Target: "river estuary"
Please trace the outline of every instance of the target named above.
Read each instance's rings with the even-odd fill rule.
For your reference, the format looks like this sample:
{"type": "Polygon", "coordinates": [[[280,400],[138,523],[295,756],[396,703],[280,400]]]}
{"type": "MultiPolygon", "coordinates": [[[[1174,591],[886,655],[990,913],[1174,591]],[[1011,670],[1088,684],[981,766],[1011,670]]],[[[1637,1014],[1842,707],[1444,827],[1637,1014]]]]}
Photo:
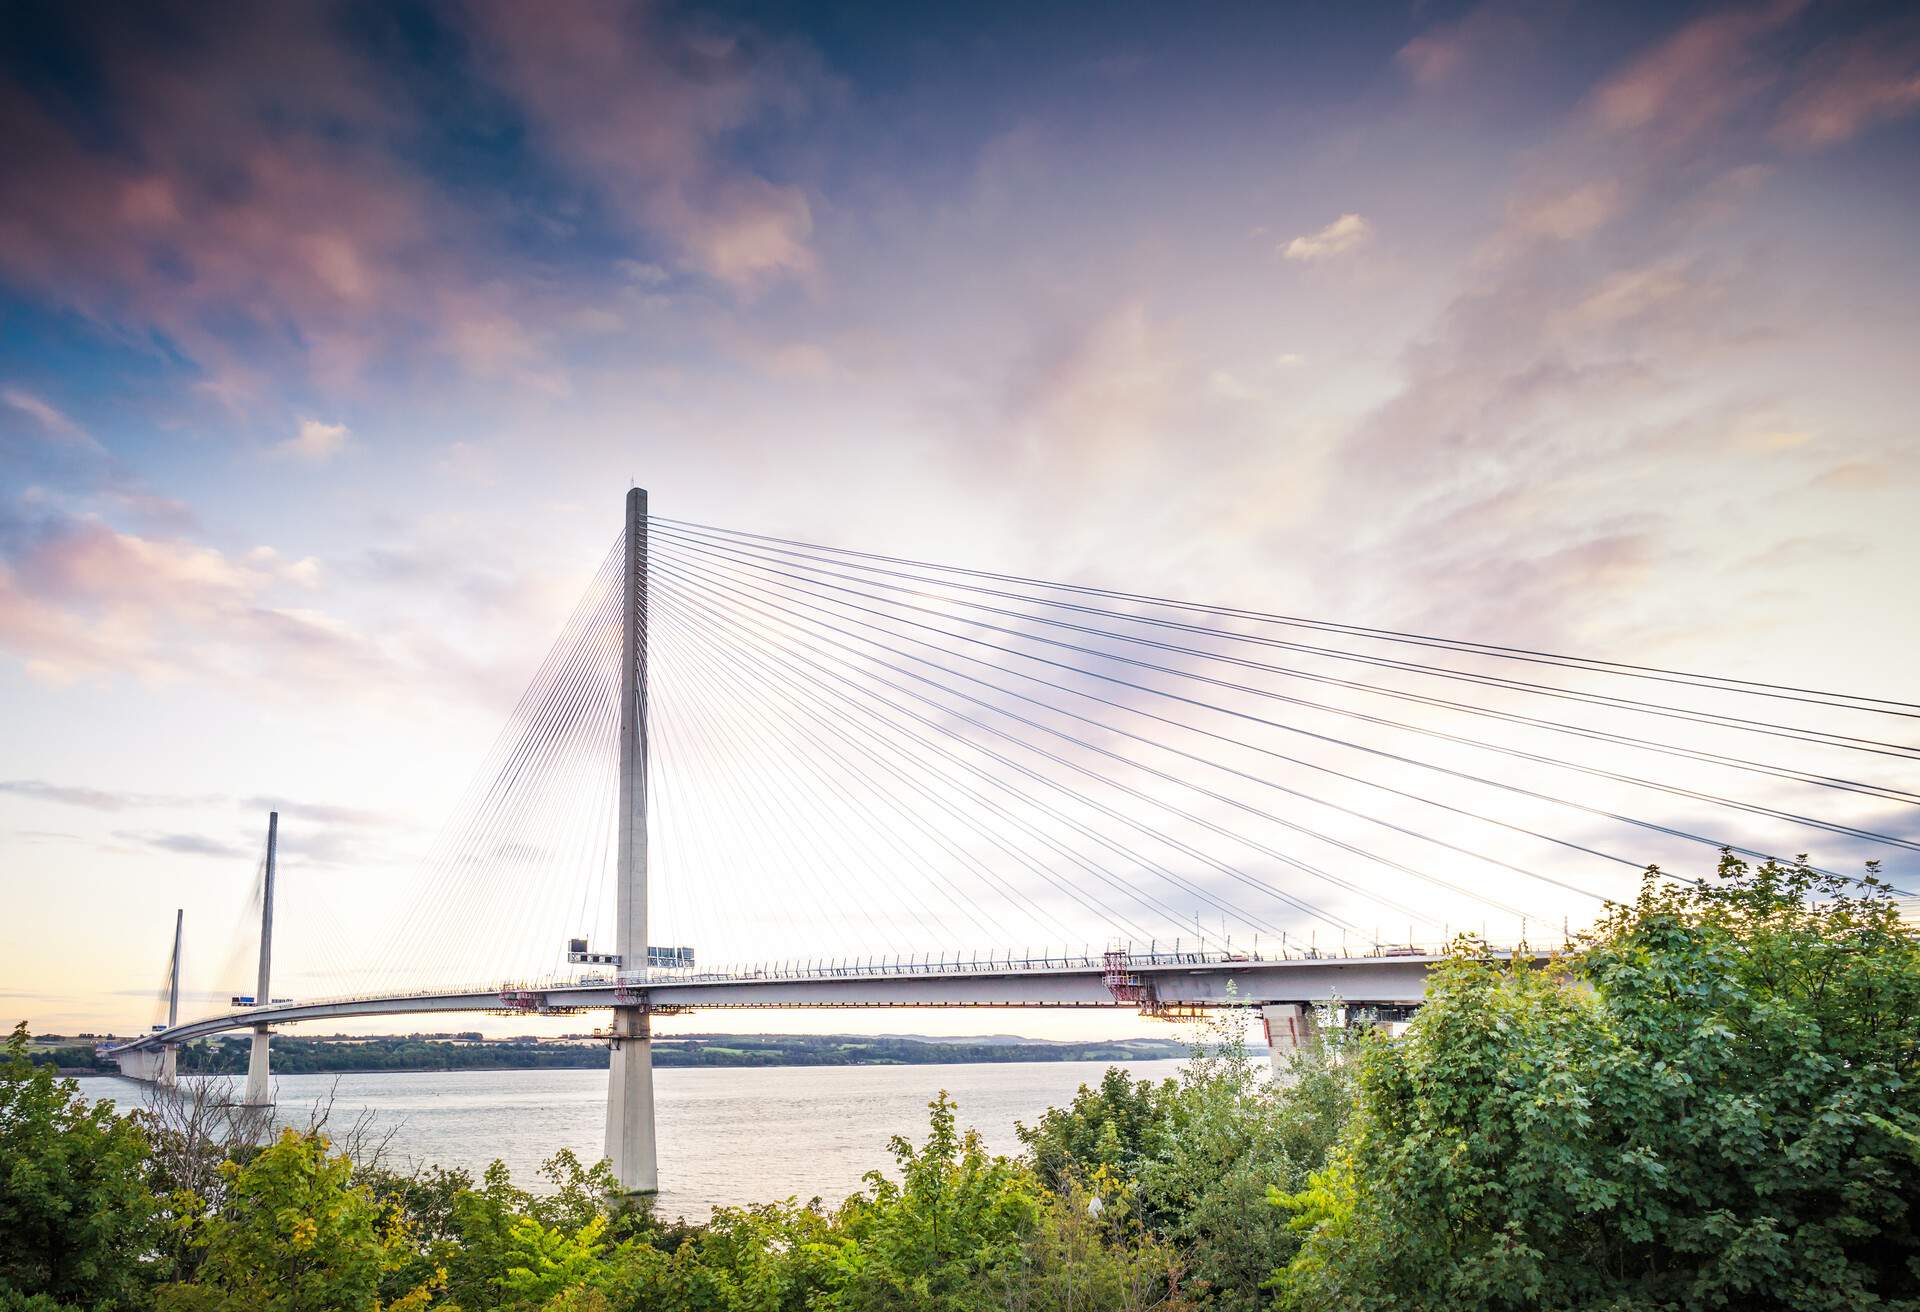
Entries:
{"type": "MultiPolygon", "coordinates": [[[[899,1066],[680,1068],[656,1071],[662,1213],[699,1219],[715,1206],[817,1196],[832,1204],[859,1188],[864,1171],[891,1164],[885,1144],[892,1135],[924,1136],[927,1102],[943,1087],[957,1100],[961,1124],[975,1127],[994,1151],[1013,1153],[1019,1146],[1014,1126],[1070,1099],[1078,1085],[1098,1080],[1107,1062],[1037,1062],[899,1066]]],[[[434,1163],[478,1172],[496,1157],[505,1162],[521,1185],[535,1186],[538,1163],[565,1146],[589,1161],[599,1155],[607,1075],[594,1070],[288,1075],[275,1080],[281,1120],[303,1125],[316,1102],[333,1097],[333,1125],[344,1126],[365,1110],[379,1131],[394,1130],[389,1150],[399,1164],[434,1163]]],[[[85,1095],[134,1105],[144,1097],[142,1086],[104,1076],[78,1081],[85,1095]]],[[[1162,1078],[1176,1074],[1182,1062],[1165,1060],[1126,1064],[1137,1077],[1162,1078]]]]}

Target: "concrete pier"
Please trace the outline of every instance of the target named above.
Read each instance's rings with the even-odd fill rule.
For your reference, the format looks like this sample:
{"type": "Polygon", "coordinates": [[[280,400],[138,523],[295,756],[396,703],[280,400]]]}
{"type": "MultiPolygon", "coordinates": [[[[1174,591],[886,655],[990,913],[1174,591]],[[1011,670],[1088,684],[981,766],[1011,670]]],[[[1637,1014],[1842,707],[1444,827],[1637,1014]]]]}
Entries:
{"type": "Polygon", "coordinates": [[[1318,1019],[1313,1004],[1287,1003],[1265,1005],[1260,1008],[1267,1040],[1272,1071],[1276,1079],[1290,1078],[1293,1057],[1298,1053],[1317,1050],[1320,1044],[1318,1019]]]}
{"type": "Polygon", "coordinates": [[[650,1018],[647,1009],[639,1007],[621,1007],[614,1010],[605,1152],[617,1178],[628,1192],[650,1193],[658,1190],[658,1179],[650,1018]]]}
{"type": "Polygon", "coordinates": [[[605,1151],[623,1191],[652,1194],[658,1187],[650,1017],[646,1004],[627,1001],[635,992],[643,999],[648,967],[647,730],[647,587],[648,565],[647,493],[634,487],[627,494],[626,511],[621,683],[616,943],[621,997],[615,1002],[611,1041],[605,1151]]]}

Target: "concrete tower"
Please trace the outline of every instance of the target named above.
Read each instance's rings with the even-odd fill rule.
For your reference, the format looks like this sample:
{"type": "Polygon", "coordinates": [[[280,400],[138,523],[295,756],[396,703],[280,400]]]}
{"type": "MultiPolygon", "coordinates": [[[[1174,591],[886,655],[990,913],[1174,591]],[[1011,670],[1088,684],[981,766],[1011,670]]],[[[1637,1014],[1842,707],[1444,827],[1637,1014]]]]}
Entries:
{"type": "MultiPolygon", "coordinates": [[[[263,898],[255,1006],[267,1006],[271,1000],[270,975],[277,846],[277,812],[270,812],[264,875],[263,898]]],[[[273,1102],[269,1065],[269,1030],[267,1025],[260,1024],[253,1027],[248,1071],[243,1098],[244,1105],[256,1107],[271,1106],[273,1102]]]]}
{"type": "MultiPolygon", "coordinates": [[[[166,1024],[169,1030],[178,1025],[182,941],[184,908],[176,910],[176,926],[170,965],[166,1024]]],[[[157,1077],[158,1083],[174,1084],[177,1074],[177,1044],[163,1044],[157,1077]]]]}
{"type": "MultiPolygon", "coordinates": [[[[648,967],[647,730],[647,590],[648,568],[647,492],[635,487],[627,494],[622,622],[616,947],[622,989],[644,988],[648,967]]],[[[645,1004],[615,1006],[612,1029],[605,1153],[623,1190],[652,1194],[658,1187],[650,1018],[645,1004]]]]}

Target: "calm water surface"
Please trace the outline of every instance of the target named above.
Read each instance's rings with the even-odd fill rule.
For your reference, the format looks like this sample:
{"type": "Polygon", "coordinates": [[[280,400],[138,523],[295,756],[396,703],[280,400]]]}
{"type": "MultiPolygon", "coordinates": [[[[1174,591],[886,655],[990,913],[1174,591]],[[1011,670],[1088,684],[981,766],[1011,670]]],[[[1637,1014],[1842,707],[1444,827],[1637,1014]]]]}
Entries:
{"type": "MultiPolygon", "coordinates": [[[[961,1124],[976,1127],[992,1150],[1010,1153],[1019,1148],[1014,1126],[1070,1099],[1079,1084],[1097,1081],[1108,1062],[1039,1062],[916,1066],[662,1069],[655,1073],[663,1214],[703,1217],[711,1207],[817,1195],[832,1204],[860,1187],[863,1172],[891,1163],[885,1147],[891,1135],[925,1136],[927,1102],[943,1087],[958,1101],[961,1124]]],[[[280,1119],[303,1125],[315,1102],[333,1096],[336,1131],[366,1110],[379,1130],[395,1129],[391,1150],[405,1164],[430,1163],[478,1172],[496,1157],[504,1161],[520,1184],[533,1185],[538,1164],[564,1146],[590,1161],[600,1156],[607,1077],[603,1070],[285,1075],[275,1079],[280,1119]]],[[[86,1096],[137,1105],[143,1086],[104,1076],[78,1080],[86,1096]]],[[[1180,1060],[1126,1063],[1137,1077],[1160,1079],[1178,1072],[1180,1060]]]]}

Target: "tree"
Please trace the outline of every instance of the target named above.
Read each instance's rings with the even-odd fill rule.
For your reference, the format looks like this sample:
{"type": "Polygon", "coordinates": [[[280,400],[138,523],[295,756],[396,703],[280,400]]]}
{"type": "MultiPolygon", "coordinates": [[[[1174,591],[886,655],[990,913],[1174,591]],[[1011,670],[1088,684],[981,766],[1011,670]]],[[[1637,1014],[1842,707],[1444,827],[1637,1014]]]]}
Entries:
{"type": "Polygon", "coordinates": [[[1177,1086],[1172,1079],[1157,1082],[1131,1079],[1121,1067],[1108,1067],[1097,1086],[1081,1085],[1067,1108],[1049,1108],[1032,1127],[1019,1123],[1015,1129],[1040,1179],[1052,1189],[1062,1189],[1075,1180],[1084,1181],[1097,1167],[1106,1166],[1124,1178],[1132,1178],[1141,1160],[1158,1152],[1167,1130],[1177,1086]]]}
{"type": "Polygon", "coordinates": [[[1011,1312],[1170,1312],[1191,1306],[1178,1290],[1182,1266],[1173,1245],[1122,1221],[1114,1223],[1122,1207],[1117,1186],[1102,1167],[1087,1184],[1070,1177],[1059,1190],[1046,1193],[1035,1231],[1024,1245],[1019,1269],[1003,1268],[1005,1284],[998,1305],[1011,1312]]]}
{"type": "Polygon", "coordinates": [[[1870,876],[1865,892],[1801,864],[1750,866],[1725,854],[1712,883],[1670,886],[1651,870],[1635,903],[1612,912],[1572,960],[1539,968],[1491,961],[1477,945],[1464,944],[1438,973],[1407,1040],[1366,1057],[1353,1129],[1327,1170],[1286,1202],[1307,1240],[1278,1281],[1284,1307],[1823,1309],[1920,1306],[1920,1078],[1920,942],[1870,876]]]}
{"type": "Polygon", "coordinates": [[[1042,1190],[1030,1171],[1013,1160],[988,1154],[975,1131],[957,1131],[954,1102],[942,1091],[930,1105],[930,1132],[922,1147],[896,1135],[890,1146],[902,1179],[897,1183],[877,1171],[866,1175],[867,1191],[849,1198],[836,1218],[846,1241],[837,1252],[841,1281],[839,1305],[852,1311],[873,1308],[969,1309],[997,1306],[993,1291],[1004,1283],[1007,1268],[1021,1266],[1023,1242],[1036,1231],[1042,1190]]]}
{"type": "MultiPolygon", "coordinates": [[[[222,1168],[229,1180],[225,1206],[204,1219],[197,1240],[206,1253],[195,1283],[164,1286],[160,1303],[163,1312],[353,1312],[379,1309],[382,1273],[413,1258],[414,1242],[403,1218],[352,1183],[352,1163],[344,1154],[333,1155],[324,1136],[288,1130],[244,1166],[230,1160],[222,1168]]],[[[431,1288],[423,1283],[388,1306],[419,1309],[431,1301],[431,1288]]]]}
{"type": "Polygon", "coordinates": [[[110,1100],[87,1104],[74,1082],[30,1061],[28,1030],[23,1022],[13,1029],[0,1064],[0,1295],[16,1301],[38,1298],[45,1304],[111,1309],[142,1303],[157,1204],[143,1177],[149,1145],[139,1123],[118,1116],[110,1100]]]}
{"type": "Polygon", "coordinates": [[[502,1253],[504,1270],[493,1282],[511,1301],[537,1305],[566,1290],[584,1288],[599,1271],[606,1219],[596,1215],[572,1233],[542,1224],[536,1217],[523,1215],[511,1220],[502,1253]]]}
{"type": "Polygon", "coordinates": [[[1284,1260],[1299,1243],[1283,1217],[1265,1204],[1271,1190],[1297,1191],[1325,1162],[1351,1105],[1351,1067],[1344,1059],[1345,1041],[1334,1031],[1319,1052],[1300,1054],[1287,1082],[1267,1081],[1243,1040],[1244,1013],[1233,1011],[1196,1033],[1190,1058],[1178,1081],[1134,1081],[1113,1067],[1095,1088],[1082,1087],[1067,1108],[1051,1109],[1019,1133],[1041,1178],[1056,1192],[1086,1186],[1104,1173],[1118,1187],[1103,1200],[1107,1237],[1118,1246],[1133,1241],[1125,1225],[1135,1221],[1179,1255],[1189,1293],[1221,1308],[1259,1308],[1276,1260],[1284,1260]]]}
{"type": "Polygon", "coordinates": [[[530,1194],[513,1185],[507,1167],[496,1159],[483,1174],[481,1188],[462,1191],[453,1199],[451,1221],[452,1239],[447,1246],[448,1295],[463,1310],[493,1306],[509,1267],[508,1254],[515,1219],[529,1214],[534,1202],[530,1194]]]}

